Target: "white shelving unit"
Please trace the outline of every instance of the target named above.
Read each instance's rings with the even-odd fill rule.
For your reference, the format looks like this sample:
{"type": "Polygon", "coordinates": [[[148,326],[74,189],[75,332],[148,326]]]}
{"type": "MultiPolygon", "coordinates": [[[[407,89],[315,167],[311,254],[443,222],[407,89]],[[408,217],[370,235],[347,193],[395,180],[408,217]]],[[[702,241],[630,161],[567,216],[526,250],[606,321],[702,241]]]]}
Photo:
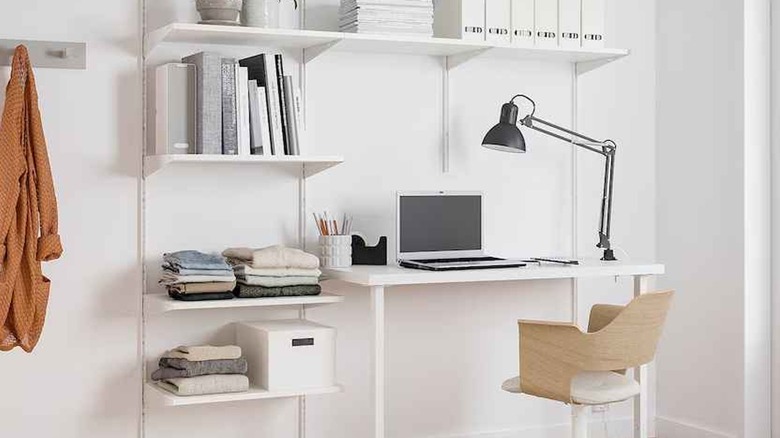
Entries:
{"type": "Polygon", "coordinates": [[[343,302],[345,297],[337,295],[324,293],[316,296],[260,298],[239,298],[228,300],[200,301],[190,302],[173,300],[166,294],[153,294],[145,295],[144,300],[145,309],[148,315],[161,314],[169,312],[192,310],[227,309],[243,308],[266,307],[303,306],[312,307],[343,302]]]}
{"type": "Polygon", "coordinates": [[[144,399],[146,406],[151,407],[168,407],[197,405],[255,400],[286,398],[337,393],[342,391],[342,387],[338,386],[334,386],[321,388],[311,388],[299,390],[281,391],[270,391],[256,387],[251,387],[247,392],[191,396],[177,396],[161,388],[154,383],[147,382],[145,386],[144,399]]]}
{"type": "Polygon", "coordinates": [[[336,156],[251,156],[219,155],[153,155],[145,157],[144,164],[144,176],[148,177],[170,165],[200,164],[219,165],[240,165],[273,166],[283,168],[293,172],[298,176],[303,168],[306,178],[343,163],[344,158],[336,156]]]}
{"type": "MultiPolygon", "coordinates": [[[[450,72],[467,62],[484,57],[512,60],[536,60],[571,64],[574,90],[578,76],[629,55],[629,50],[605,48],[601,49],[526,48],[483,42],[473,42],[451,39],[385,35],[373,35],[289,29],[269,29],[176,23],[145,33],[144,63],[150,66],[154,63],[170,61],[151,57],[158,47],[175,44],[200,45],[218,45],[236,47],[282,49],[298,51],[302,95],[305,105],[306,97],[305,80],[307,64],[327,52],[376,53],[442,57],[442,172],[449,171],[450,72]]],[[[565,278],[599,275],[633,275],[639,277],[662,272],[662,267],[648,265],[617,268],[603,266],[592,268],[536,270],[531,274],[519,270],[508,279],[505,274],[482,273],[441,275],[416,275],[393,271],[392,267],[382,268],[360,268],[328,271],[329,277],[370,287],[372,292],[374,343],[374,405],[375,419],[374,438],[384,438],[384,286],[408,284],[565,278]]],[[[299,242],[305,241],[305,201],[306,177],[319,173],[343,162],[343,157],[244,157],[209,155],[171,155],[167,156],[147,156],[144,160],[144,176],[148,177],[169,166],[190,165],[238,165],[277,166],[289,170],[299,178],[299,242]]],[[[341,392],[340,386],[288,392],[271,392],[255,387],[244,393],[185,397],[178,397],[149,382],[141,382],[144,388],[144,407],[180,406],[277,398],[299,397],[299,418],[305,418],[305,396],[341,392]]],[[[339,303],[344,297],[325,294],[319,297],[312,297],[204,302],[174,302],[162,294],[144,296],[144,316],[157,315],[176,311],[275,306],[300,306],[299,316],[304,317],[307,306],[339,303]]],[[[305,420],[298,425],[298,437],[305,436],[305,420]]]]}

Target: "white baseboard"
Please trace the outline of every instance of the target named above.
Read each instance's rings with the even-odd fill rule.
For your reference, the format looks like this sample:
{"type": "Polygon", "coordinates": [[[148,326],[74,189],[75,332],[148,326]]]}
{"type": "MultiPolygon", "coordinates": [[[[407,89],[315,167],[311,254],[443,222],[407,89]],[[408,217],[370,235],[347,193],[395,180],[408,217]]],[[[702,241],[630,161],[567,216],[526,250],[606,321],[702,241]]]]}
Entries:
{"type": "Polygon", "coordinates": [[[715,431],[702,426],[671,418],[659,416],[656,420],[658,438],[736,438],[736,436],[731,434],[715,431]]]}
{"type": "MultiPolygon", "coordinates": [[[[538,427],[499,430],[495,431],[429,436],[425,438],[570,438],[571,434],[570,423],[538,427]]],[[[621,437],[628,437],[632,436],[633,426],[633,421],[629,418],[621,419],[608,419],[607,422],[608,433],[610,438],[621,437]]],[[[590,438],[605,438],[603,422],[596,416],[590,424],[590,438]]]]}

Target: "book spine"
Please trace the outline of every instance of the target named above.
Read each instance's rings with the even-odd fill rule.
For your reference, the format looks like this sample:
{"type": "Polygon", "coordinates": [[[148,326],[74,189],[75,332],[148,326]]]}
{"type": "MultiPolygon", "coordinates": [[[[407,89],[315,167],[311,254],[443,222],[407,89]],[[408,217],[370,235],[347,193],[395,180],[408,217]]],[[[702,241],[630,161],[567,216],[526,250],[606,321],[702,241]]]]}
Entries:
{"type": "Polygon", "coordinates": [[[259,110],[260,121],[259,125],[261,138],[264,145],[269,145],[263,149],[263,155],[268,156],[274,155],[274,149],[270,146],[272,144],[271,137],[271,126],[267,102],[268,102],[267,98],[268,92],[266,88],[258,86],[257,89],[258,94],[259,110]]]}
{"type": "Polygon", "coordinates": [[[274,63],[270,56],[264,55],[265,69],[265,86],[267,98],[266,100],[268,107],[268,113],[271,129],[271,133],[272,155],[284,155],[284,151],[283,132],[281,124],[281,115],[278,85],[274,63]]]}
{"type": "Polygon", "coordinates": [[[258,89],[256,80],[249,80],[248,85],[249,111],[250,121],[250,150],[252,155],[263,155],[265,148],[270,146],[263,142],[261,127],[262,120],[259,99],[258,89]]]}
{"type": "Polygon", "coordinates": [[[222,61],[222,153],[225,155],[238,155],[238,132],[236,109],[236,80],[235,59],[225,58],[222,61]]]}
{"type": "Polygon", "coordinates": [[[250,120],[249,108],[248,69],[245,67],[238,67],[237,74],[237,83],[238,97],[237,101],[239,121],[239,155],[251,155],[250,120]]]}
{"type": "Polygon", "coordinates": [[[305,146],[305,133],[304,118],[303,103],[300,88],[296,87],[294,89],[295,117],[295,123],[298,141],[297,144],[296,155],[303,155],[302,151],[305,146]]]}
{"type": "Polygon", "coordinates": [[[209,52],[201,52],[182,59],[182,63],[195,64],[197,73],[196,124],[197,128],[196,141],[196,153],[201,154],[222,154],[222,111],[221,58],[217,54],[209,52]]]}
{"type": "Polygon", "coordinates": [[[291,142],[290,121],[289,123],[286,95],[286,87],[283,62],[283,56],[280,54],[274,54],[276,78],[279,98],[280,118],[285,155],[292,155],[290,146],[291,142]]]}
{"type": "Polygon", "coordinates": [[[288,135],[288,155],[298,155],[298,142],[297,117],[295,108],[293,80],[291,75],[287,75],[283,77],[284,85],[284,95],[286,118],[288,123],[287,127],[288,135]]]}

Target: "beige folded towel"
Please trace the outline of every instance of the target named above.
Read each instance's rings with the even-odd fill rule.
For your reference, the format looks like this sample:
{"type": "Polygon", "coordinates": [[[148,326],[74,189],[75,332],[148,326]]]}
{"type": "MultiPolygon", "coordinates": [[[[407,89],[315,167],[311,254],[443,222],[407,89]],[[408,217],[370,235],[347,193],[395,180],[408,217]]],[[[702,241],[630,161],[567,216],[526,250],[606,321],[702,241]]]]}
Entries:
{"type": "Polygon", "coordinates": [[[229,292],[234,290],[236,285],[235,281],[231,282],[222,282],[200,283],[184,283],[169,285],[167,290],[182,294],[195,294],[212,293],[229,292]]]}
{"type": "Polygon", "coordinates": [[[319,277],[323,273],[318,269],[281,268],[254,268],[245,264],[240,264],[235,266],[234,267],[234,271],[237,276],[245,275],[248,276],[279,277],[319,277]]]}
{"type": "Polygon", "coordinates": [[[249,390],[249,381],[247,376],[238,374],[229,374],[227,375],[206,375],[193,377],[179,378],[172,378],[159,381],[158,385],[164,389],[179,396],[188,396],[242,392],[249,390]]]}
{"type": "Polygon", "coordinates": [[[315,269],[319,269],[319,259],[315,256],[299,250],[278,245],[260,249],[240,248],[229,248],[222,253],[223,256],[233,259],[237,259],[248,262],[254,268],[262,269],[265,268],[286,268],[315,269]]]}
{"type": "Polygon", "coordinates": [[[192,361],[221,360],[226,359],[237,359],[241,357],[242,353],[241,348],[235,345],[219,346],[204,345],[202,346],[180,346],[170,351],[166,352],[163,356],[165,358],[180,358],[192,361]]]}

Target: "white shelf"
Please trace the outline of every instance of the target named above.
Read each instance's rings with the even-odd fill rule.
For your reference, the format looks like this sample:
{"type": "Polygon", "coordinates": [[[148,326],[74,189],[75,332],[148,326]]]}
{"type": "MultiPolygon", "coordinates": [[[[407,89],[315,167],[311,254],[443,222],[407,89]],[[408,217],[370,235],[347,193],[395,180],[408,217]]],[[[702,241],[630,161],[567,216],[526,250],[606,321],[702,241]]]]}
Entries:
{"type": "Polygon", "coordinates": [[[146,406],[151,407],[174,406],[183,406],[222,403],[241,401],[271,399],[337,393],[342,391],[342,386],[335,386],[320,388],[313,388],[300,390],[280,391],[270,392],[267,390],[256,387],[251,387],[247,392],[223,394],[219,394],[192,396],[177,396],[161,388],[154,383],[147,382],[145,386],[144,397],[146,406]]]}
{"type": "Polygon", "coordinates": [[[201,164],[262,165],[267,165],[279,167],[298,173],[304,168],[306,177],[314,175],[344,162],[343,158],[338,156],[279,156],[273,157],[259,156],[213,155],[153,155],[145,157],[144,164],[144,176],[148,177],[153,174],[172,164],[201,164]]]}
{"type": "Polygon", "coordinates": [[[539,265],[531,264],[525,267],[515,268],[437,272],[408,269],[393,265],[389,266],[357,266],[341,269],[325,269],[324,273],[327,279],[334,279],[365,286],[385,286],[425,284],[536,280],[645,275],[659,275],[665,273],[665,268],[662,264],[621,262],[584,261],[576,266],[567,266],[548,264],[539,265]]]}
{"type": "Polygon", "coordinates": [[[324,293],[317,296],[258,298],[237,298],[229,300],[221,300],[199,301],[193,302],[173,300],[166,294],[150,294],[144,296],[144,305],[148,314],[158,314],[176,311],[218,309],[227,309],[261,307],[275,307],[304,305],[314,306],[338,303],[344,301],[344,296],[324,293]]]}
{"type": "Polygon", "coordinates": [[[271,47],[287,49],[304,49],[308,51],[305,55],[306,61],[313,59],[324,51],[331,50],[350,52],[388,53],[439,56],[468,56],[486,53],[504,58],[556,60],[575,63],[588,62],[607,63],[628,55],[629,51],[620,49],[574,49],[552,48],[527,48],[484,42],[465,41],[456,39],[387,35],[378,35],[287,29],[268,29],[233,26],[221,26],[184,23],[172,23],[150,33],[146,36],[147,55],[159,45],[165,43],[211,44],[256,47],[271,47]]]}

